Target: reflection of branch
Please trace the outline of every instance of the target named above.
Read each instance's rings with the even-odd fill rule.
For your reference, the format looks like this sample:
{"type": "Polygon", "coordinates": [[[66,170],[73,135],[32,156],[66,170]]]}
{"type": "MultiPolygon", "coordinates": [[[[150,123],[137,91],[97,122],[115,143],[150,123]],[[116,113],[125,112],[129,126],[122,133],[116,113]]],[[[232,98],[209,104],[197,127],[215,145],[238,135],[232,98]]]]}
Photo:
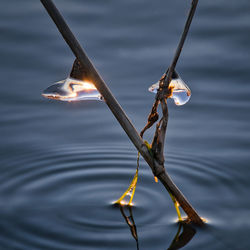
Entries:
{"type": "MultiPolygon", "coordinates": [[[[196,230],[189,224],[184,221],[183,222],[179,222],[179,224],[177,232],[171,244],[168,249],[169,250],[175,250],[179,249],[183,247],[189,243],[196,233],[196,230]]],[[[121,213],[130,229],[132,235],[136,242],[137,248],[137,250],[139,250],[139,241],[135,222],[133,217],[132,208],[131,206],[124,206],[118,205],[120,209],[121,213]],[[130,214],[126,215],[126,213],[127,212],[130,214]]]]}
{"type": "Polygon", "coordinates": [[[132,212],[132,207],[130,206],[121,206],[120,204],[119,208],[120,207],[121,214],[122,214],[126,222],[130,229],[131,233],[133,237],[136,241],[137,246],[137,250],[139,250],[139,245],[137,231],[135,223],[132,212]],[[126,215],[125,212],[125,208],[127,208],[129,212],[129,215],[126,215]]]}
{"type": "Polygon", "coordinates": [[[168,250],[175,250],[179,249],[183,247],[189,243],[196,233],[195,229],[188,224],[184,223],[186,222],[181,222],[180,224],[179,222],[179,227],[177,233],[168,250]],[[181,234],[181,230],[182,228],[182,232],[181,234]]]}
{"type": "Polygon", "coordinates": [[[195,210],[174,183],[168,175],[165,170],[164,166],[158,163],[150,154],[147,147],[126,114],[109,89],[106,84],[98,73],[90,60],[73,34],[60,13],[56,7],[51,0],[40,0],[46,9],[56,25],[58,29],[76,57],[84,68],[86,68],[91,79],[97,89],[103,97],[106,103],[132,142],[148,164],[152,170],[155,176],[160,180],[167,190],[173,194],[180,205],[186,213],[192,222],[201,225],[205,224],[203,222],[195,210]]]}

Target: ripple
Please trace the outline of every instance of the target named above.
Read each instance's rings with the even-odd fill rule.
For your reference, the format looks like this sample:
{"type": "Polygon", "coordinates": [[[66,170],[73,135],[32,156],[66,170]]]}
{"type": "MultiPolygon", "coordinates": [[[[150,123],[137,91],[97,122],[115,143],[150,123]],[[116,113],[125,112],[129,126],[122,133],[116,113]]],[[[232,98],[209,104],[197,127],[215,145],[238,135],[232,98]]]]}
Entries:
{"type": "MultiPolygon", "coordinates": [[[[89,147],[78,145],[72,146],[68,145],[43,149],[34,149],[19,156],[13,157],[7,161],[1,161],[4,171],[0,178],[0,191],[2,214],[9,235],[15,234],[18,243],[27,247],[43,246],[49,248],[72,249],[73,245],[69,242],[79,242],[80,246],[83,242],[90,246],[97,240],[96,247],[100,244],[116,232],[116,237],[112,241],[112,245],[122,244],[131,238],[127,232],[128,228],[118,208],[112,207],[112,201],[116,200],[128,186],[135,172],[137,152],[127,147],[116,146],[110,147],[105,146],[89,147]],[[84,229],[85,235],[79,232],[84,229]],[[65,238],[59,242],[58,238],[65,238]],[[18,223],[14,228],[13,223],[18,223]],[[54,239],[50,236],[54,234],[54,239]]],[[[139,226],[150,224],[159,225],[166,224],[160,220],[159,213],[154,213],[151,204],[161,207],[161,200],[166,195],[154,188],[153,177],[149,170],[142,163],[142,176],[136,192],[138,199],[133,209],[135,214],[140,216],[137,221],[139,226]]],[[[6,236],[3,240],[10,244],[10,239],[6,236]]],[[[165,209],[161,209],[163,215],[165,209]]],[[[129,244],[134,244],[132,240],[129,244]]]]}
{"type": "MultiPolygon", "coordinates": [[[[70,146],[63,146],[44,150],[33,151],[16,158],[14,157],[9,161],[2,162],[6,171],[1,175],[0,180],[1,195],[8,194],[8,199],[20,205],[20,201],[24,206],[29,198],[38,202],[48,201],[52,203],[61,202],[65,204],[69,201],[71,205],[92,206],[99,206],[112,212],[111,205],[128,186],[135,172],[137,152],[125,147],[108,147],[104,146],[96,147],[70,146]]],[[[141,170],[141,174],[136,192],[137,200],[135,201],[136,209],[145,210],[144,207],[150,206],[151,202],[158,206],[164,195],[156,189],[150,169],[142,163],[141,170]]],[[[155,219],[146,214],[141,223],[149,223],[155,219]]],[[[90,218],[96,219],[96,217],[90,216],[90,218]]],[[[99,225],[101,220],[98,220],[99,225]]]]}
{"type": "MultiPolygon", "coordinates": [[[[0,162],[4,170],[0,178],[0,191],[2,214],[6,229],[10,231],[9,235],[15,234],[19,237],[17,242],[24,245],[34,247],[37,243],[46,248],[75,249],[83,244],[97,247],[105,243],[112,242],[112,246],[122,245],[129,241],[132,246],[133,242],[128,233],[128,227],[119,210],[111,204],[125,191],[133,177],[136,167],[136,151],[128,147],[119,145],[111,146],[63,145],[44,149],[36,148],[19,156],[13,157],[8,161],[4,160],[0,162]],[[72,243],[77,242],[75,247],[72,243]],[[17,226],[12,227],[15,222],[17,226]]],[[[219,197],[215,198],[214,194],[226,194],[231,197],[236,195],[237,186],[232,183],[232,171],[225,172],[225,168],[220,168],[220,163],[198,155],[183,151],[177,155],[175,149],[171,149],[167,152],[166,167],[171,176],[187,197],[191,197],[197,210],[208,220],[211,225],[216,225],[215,221],[218,221],[211,203],[211,198],[218,202],[219,197]],[[200,205],[198,201],[203,201],[200,205]]],[[[134,200],[133,212],[137,228],[166,228],[170,226],[174,230],[176,223],[176,215],[171,200],[161,184],[154,183],[154,179],[148,166],[141,160],[138,183],[134,200]]],[[[147,231],[142,230],[139,235],[143,239],[145,235],[152,239],[159,237],[158,230],[152,230],[150,237],[147,231]]],[[[6,235],[5,240],[11,240],[6,235]]]]}

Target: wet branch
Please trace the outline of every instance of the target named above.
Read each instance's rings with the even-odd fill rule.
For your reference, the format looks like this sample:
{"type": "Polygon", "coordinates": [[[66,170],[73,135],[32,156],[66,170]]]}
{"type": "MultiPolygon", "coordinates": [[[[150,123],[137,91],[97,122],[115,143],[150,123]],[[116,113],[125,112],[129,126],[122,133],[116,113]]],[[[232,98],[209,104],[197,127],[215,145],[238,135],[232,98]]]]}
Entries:
{"type": "Polygon", "coordinates": [[[195,210],[174,183],[166,172],[163,164],[159,164],[150,154],[144,142],[123,110],[103,80],[100,76],[90,60],[84,51],[59,12],[51,0],[41,0],[42,3],[59,30],[63,37],[66,42],[71,49],[74,54],[84,68],[86,68],[93,82],[100,93],[103,97],[106,103],[124,130],[137,149],[151,168],[155,176],[157,176],[162,183],[169,192],[174,195],[176,199],[191,221],[199,225],[204,223],[195,210]]]}

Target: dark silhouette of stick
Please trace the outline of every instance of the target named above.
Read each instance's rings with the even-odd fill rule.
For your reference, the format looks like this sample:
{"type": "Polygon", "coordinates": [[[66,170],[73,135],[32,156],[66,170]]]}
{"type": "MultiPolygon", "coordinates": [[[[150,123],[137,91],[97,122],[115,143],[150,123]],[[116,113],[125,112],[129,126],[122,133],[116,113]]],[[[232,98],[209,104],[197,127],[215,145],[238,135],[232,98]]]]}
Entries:
{"type": "MultiPolygon", "coordinates": [[[[157,108],[160,101],[162,109],[162,117],[159,122],[156,126],[156,130],[152,144],[152,150],[154,157],[160,164],[164,164],[165,159],[164,158],[164,147],[168,121],[168,114],[167,99],[171,94],[171,90],[169,86],[173,76],[173,74],[177,74],[175,70],[176,65],[180,56],[182,49],[190,27],[193,17],[199,0],[193,0],[186,23],[174,56],[172,61],[169,67],[166,72],[162,77],[159,84],[160,85],[156,96],[155,102],[153,106],[155,110],[152,108],[149,118],[154,117],[158,117],[157,108]]],[[[147,129],[154,124],[148,118],[148,122],[144,128],[141,133],[142,135],[147,129]]],[[[174,198],[174,203],[176,202],[174,198]]],[[[178,215],[178,210],[177,213],[178,215]]]]}
{"type": "Polygon", "coordinates": [[[141,137],[143,137],[144,132],[148,129],[153,126],[154,123],[158,120],[159,116],[157,110],[159,103],[161,103],[162,111],[163,116],[160,121],[156,126],[156,130],[152,144],[152,150],[154,153],[156,158],[159,163],[164,164],[164,152],[165,138],[167,127],[168,119],[167,104],[166,100],[171,94],[169,87],[171,81],[173,76],[173,74],[177,74],[175,68],[183,48],[184,43],[186,39],[193,17],[195,13],[198,2],[198,0],[192,0],[192,4],[185,24],[184,29],[182,34],[173,59],[170,65],[159,81],[159,88],[156,95],[155,100],[149,115],[147,123],[140,133],[141,137]]]}
{"type": "Polygon", "coordinates": [[[154,175],[158,177],[158,178],[169,192],[174,195],[177,201],[193,223],[200,225],[204,224],[202,220],[194,209],[185,197],[173,182],[166,172],[164,166],[159,164],[158,162],[153,159],[148,150],[147,147],[129,119],[105,83],[102,79],[93,65],[76,39],[56,7],[51,0],[41,0],[41,2],[53,20],[64,39],[71,49],[72,51],[83,67],[87,69],[90,77],[93,82],[100,93],[103,97],[106,103],[130,139],[148,164],[152,170],[154,175]]]}
{"type": "Polygon", "coordinates": [[[188,17],[185,24],[184,29],[182,34],[173,59],[170,65],[166,71],[160,79],[159,88],[155,98],[155,101],[149,114],[147,123],[140,133],[141,138],[142,137],[146,130],[153,126],[154,123],[158,120],[159,116],[157,110],[159,104],[161,101],[162,106],[166,106],[167,104],[165,105],[162,100],[166,98],[169,94],[169,90],[168,87],[172,79],[173,73],[175,72],[175,68],[183,48],[183,46],[187,36],[192,20],[195,13],[198,2],[198,0],[192,0],[192,2],[188,17]]]}
{"type": "Polygon", "coordinates": [[[197,5],[199,0],[192,0],[191,9],[190,9],[188,17],[184,27],[183,33],[182,34],[177,48],[173,59],[171,64],[166,73],[166,77],[165,79],[162,87],[164,88],[168,88],[169,83],[171,82],[172,76],[179,58],[183,48],[183,46],[185,42],[192,20],[196,10],[197,5]]]}

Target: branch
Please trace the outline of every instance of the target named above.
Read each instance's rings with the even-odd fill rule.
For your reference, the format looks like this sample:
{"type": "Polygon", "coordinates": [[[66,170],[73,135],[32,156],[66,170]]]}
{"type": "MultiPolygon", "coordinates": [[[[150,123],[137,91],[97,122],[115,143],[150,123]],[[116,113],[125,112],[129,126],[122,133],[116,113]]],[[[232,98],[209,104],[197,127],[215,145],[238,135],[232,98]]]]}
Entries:
{"type": "Polygon", "coordinates": [[[199,225],[204,225],[202,220],[194,209],[184,196],[176,186],[168,175],[165,171],[163,165],[159,165],[151,156],[147,148],[147,147],[129,119],[109,89],[104,82],[78,42],[71,31],[61,15],[51,0],[41,0],[42,3],[52,19],[56,25],[58,29],[76,57],[79,61],[83,67],[87,69],[91,78],[99,92],[103,96],[106,103],[124,130],[137,149],[143,157],[157,177],[158,177],[167,190],[173,194],[180,205],[189,217],[191,221],[199,225]]]}
{"type": "Polygon", "coordinates": [[[162,87],[166,89],[167,89],[170,82],[171,82],[172,76],[172,75],[174,71],[180,55],[182,51],[183,47],[185,41],[194,15],[196,10],[197,5],[199,0],[192,0],[192,2],[188,17],[185,24],[184,29],[182,34],[177,48],[175,53],[174,57],[170,66],[165,74],[164,81],[162,81],[163,85],[162,87]]]}
{"type": "Polygon", "coordinates": [[[148,117],[148,119],[147,123],[140,133],[141,137],[143,137],[144,132],[148,129],[153,126],[153,124],[157,121],[159,116],[157,112],[159,101],[166,97],[168,94],[168,87],[172,79],[172,76],[174,71],[180,55],[182,51],[184,43],[186,39],[192,20],[195,13],[198,2],[198,0],[192,0],[192,2],[188,17],[185,24],[184,29],[182,34],[172,62],[166,72],[167,73],[164,73],[159,82],[159,88],[156,95],[154,104],[148,117]]]}

